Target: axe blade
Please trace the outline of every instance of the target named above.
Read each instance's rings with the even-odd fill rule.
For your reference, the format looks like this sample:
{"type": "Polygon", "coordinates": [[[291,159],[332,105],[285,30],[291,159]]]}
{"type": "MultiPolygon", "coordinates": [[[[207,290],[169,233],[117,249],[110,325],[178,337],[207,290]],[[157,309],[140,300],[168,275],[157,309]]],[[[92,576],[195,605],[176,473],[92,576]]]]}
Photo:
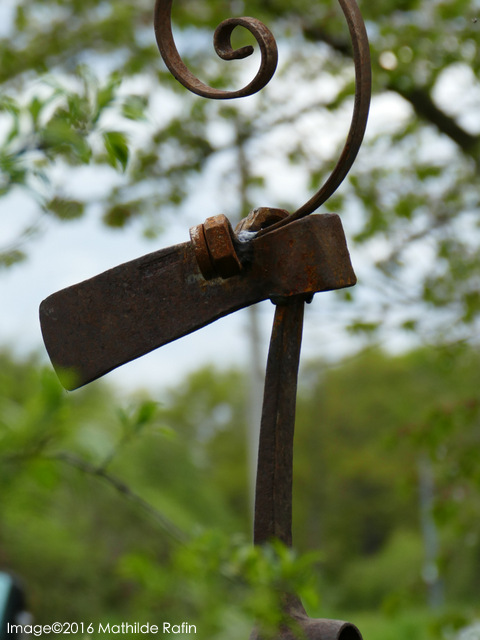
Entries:
{"type": "Polygon", "coordinates": [[[63,385],[71,391],[100,377],[119,366],[198,329],[237,310],[266,299],[326,291],[355,285],[356,279],[351,264],[340,219],[336,214],[322,214],[304,218],[251,241],[250,260],[240,274],[226,279],[217,278],[206,281],[200,273],[191,241],[157,251],[118,266],[92,278],[52,294],[40,304],[40,321],[44,342],[53,365],[63,385]]]}

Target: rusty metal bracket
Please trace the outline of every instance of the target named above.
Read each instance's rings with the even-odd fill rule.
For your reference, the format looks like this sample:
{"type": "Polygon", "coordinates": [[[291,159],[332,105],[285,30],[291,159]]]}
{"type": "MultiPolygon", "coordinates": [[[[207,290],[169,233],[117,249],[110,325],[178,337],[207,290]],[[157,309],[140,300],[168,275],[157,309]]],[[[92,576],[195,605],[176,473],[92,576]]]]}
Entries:
{"type": "MultiPolygon", "coordinates": [[[[283,300],[276,308],[268,357],[261,422],[255,500],[254,543],[260,545],[277,538],[288,546],[292,546],[292,510],[293,452],[297,382],[301,345],[305,302],[303,295],[283,300]]],[[[357,626],[345,621],[309,618],[299,598],[294,594],[285,594],[283,600],[283,611],[289,621],[285,628],[280,628],[274,640],[363,640],[357,626]]],[[[263,640],[255,629],[249,640],[263,640]]]]}

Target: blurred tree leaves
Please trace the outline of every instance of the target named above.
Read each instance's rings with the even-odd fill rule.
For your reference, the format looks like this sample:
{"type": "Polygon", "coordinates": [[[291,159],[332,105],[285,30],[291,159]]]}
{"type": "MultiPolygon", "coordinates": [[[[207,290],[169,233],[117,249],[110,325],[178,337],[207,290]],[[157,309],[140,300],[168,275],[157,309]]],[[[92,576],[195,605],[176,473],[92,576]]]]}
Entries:
{"type": "Polygon", "coordinates": [[[278,624],[276,599],[283,588],[298,590],[312,615],[321,615],[326,608],[366,609],[424,602],[427,588],[422,573],[426,548],[421,534],[418,495],[420,457],[427,456],[434,474],[434,511],[441,543],[437,563],[449,605],[474,606],[479,586],[476,560],[480,547],[477,529],[480,480],[475,458],[480,426],[475,373],[478,369],[478,353],[468,349],[436,349],[393,357],[371,350],[332,369],[313,362],[304,375],[298,405],[294,465],[294,540],[297,551],[275,546],[261,550],[250,547],[250,519],[245,444],[245,379],[239,372],[204,369],[192,374],[181,386],[164,391],[155,401],[147,393],[119,401],[114,391],[100,383],[68,396],[61,391],[52,373],[33,361],[19,362],[3,352],[0,392],[0,479],[4,490],[1,495],[0,564],[24,576],[37,620],[47,622],[60,614],[80,620],[86,609],[97,620],[156,615],[191,619],[192,611],[211,637],[220,637],[235,619],[239,638],[258,615],[268,625],[278,624]]]}
{"type": "Polygon", "coordinates": [[[129,150],[126,137],[122,132],[116,131],[110,131],[103,134],[105,146],[108,155],[109,163],[115,168],[120,167],[124,172],[126,169],[129,157],[129,150]]]}
{"type": "Polygon", "coordinates": [[[167,395],[164,406],[146,396],[126,400],[124,405],[115,410],[116,399],[112,391],[100,383],[69,397],[61,390],[53,374],[33,361],[18,362],[5,352],[1,357],[4,386],[0,387],[0,473],[2,482],[0,540],[0,564],[23,577],[36,622],[46,622],[55,614],[79,621],[87,610],[89,619],[104,622],[108,619],[193,619],[208,637],[220,637],[236,617],[238,624],[237,638],[259,618],[271,627],[278,624],[280,590],[298,589],[314,602],[313,553],[302,557],[278,544],[255,550],[239,531],[248,527],[230,500],[232,483],[243,493],[245,469],[237,470],[231,464],[237,453],[235,439],[223,444],[230,458],[210,450],[208,460],[198,452],[210,449],[220,432],[238,433],[240,427],[223,415],[233,397],[231,380],[239,382],[239,373],[218,374],[208,369],[191,377],[192,397],[198,396],[198,411],[214,417],[214,430],[203,431],[177,417],[184,406],[172,389],[167,395]],[[216,482],[215,465],[230,471],[230,484],[216,482]]]}
{"type": "MultiPolygon", "coordinates": [[[[195,195],[215,200],[205,216],[223,210],[233,218],[247,214],[246,208],[268,204],[294,210],[327,178],[343,141],[342,124],[350,110],[352,87],[350,48],[343,18],[335,2],[249,1],[248,13],[268,23],[279,40],[281,59],[277,76],[262,95],[226,106],[191,96],[166,73],[154,41],[151,2],[50,1],[17,1],[10,31],[0,42],[0,124],[0,196],[21,189],[40,202],[40,211],[49,211],[48,202],[78,202],[77,216],[96,203],[105,224],[117,230],[142,219],[146,236],[153,237],[164,228],[169,213],[181,208],[195,195]],[[55,171],[84,164],[102,165],[124,176],[96,196],[70,194],[68,184],[52,179],[55,171]],[[300,178],[293,189],[282,189],[273,176],[292,173],[300,178]]],[[[342,187],[340,208],[357,263],[376,267],[375,271],[360,269],[360,284],[374,292],[378,305],[362,305],[362,296],[354,291],[363,325],[370,330],[380,314],[397,329],[404,327],[427,339],[460,340],[474,335],[480,308],[477,298],[478,198],[479,135],[475,117],[480,99],[478,41],[478,23],[468,0],[429,3],[384,1],[362,8],[370,36],[374,76],[374,96],[369,135],[349,181],[342,187]],[[436,311],[436,323],[426,320],[425,308],[436,311]],[[397,311],[408,306],[408,319],[397,311]]],[[[203,80],[217,86],[239,86],[249,62],[227,64],[215,59],[207,40],[219,22],[232,14],[231,3],[204,0],[173,4],[175,31],[184,60],[203,80]]],[[[17,263],[26,252],[22,246],[5,246],[0,260],[5,266],[17,263]]]]}

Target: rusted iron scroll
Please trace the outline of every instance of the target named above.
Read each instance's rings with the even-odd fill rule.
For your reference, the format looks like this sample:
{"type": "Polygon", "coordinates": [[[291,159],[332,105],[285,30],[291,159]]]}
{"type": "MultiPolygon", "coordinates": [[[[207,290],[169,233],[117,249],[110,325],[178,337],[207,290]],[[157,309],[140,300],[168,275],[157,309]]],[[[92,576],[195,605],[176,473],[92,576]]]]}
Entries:
{"type": "MultiPolygon", "coordinates": [[[[255,36],[261,52],[261,64],[256,76],[247,86],[235,91],[227,91],[211,88],[194,76],[184,63],[177,49],[173,38],[171,20],[172,0],[156,0],[154,15],[155,34],[160,52],[166,65],[176,79],[192,92],[207,98],[224,99],[249,96],[261,89],[271,80],[276,68],[278,55],[276,42],[271,32],[265,25],[255,18],[245,17],[227,19],[218,26],[214,36],[215,51],[224,60],[241,59],[253,54],[253,47],[249,46],[234,50],[230,42],[230,36],[237,25],[247,29],[255,36]]],[[[269,233],[275,229],[314,212],[333,195],[347,175],[355,160],[362,143],[367,124],[371,95],[371,68],[368,38],[363,18],[355,0],[338,0],[347,23],[353,48],[355,71],[355,100],[351,123],[345,144],[338,161],[332,172],[324,184],[311,198],[288,217],[261,231],[260,234],[269,233]]]]}
{"type": "Polygon", "coordinates": [[[214,36],[214,47],[217,54],[224,60],[244,59],[253,53],[253,47],[249,46],[234,50],[231,45],[231,36],[234,29],[238,26],[244,27],[253,34],[260,48],[261,54],[261,65],[254,79],[247,85],[240,90],[230,91],[215,89],[208,86],[191,73],[184,63],[177,49],[173,38],[171,20],[172,0],[160,0],[155,4],[154,21],[155,33],[159,49],[166,64],[173,76],[187,88],[194,93],[206,98],[225,99],[249,96],[261,90],[270,80],[275,72],[278,59],[278,53],[275,39],[269,29],[260,21],[254,18],[247,17],[231,18],[224,21],[217,27],[214,36]]]}

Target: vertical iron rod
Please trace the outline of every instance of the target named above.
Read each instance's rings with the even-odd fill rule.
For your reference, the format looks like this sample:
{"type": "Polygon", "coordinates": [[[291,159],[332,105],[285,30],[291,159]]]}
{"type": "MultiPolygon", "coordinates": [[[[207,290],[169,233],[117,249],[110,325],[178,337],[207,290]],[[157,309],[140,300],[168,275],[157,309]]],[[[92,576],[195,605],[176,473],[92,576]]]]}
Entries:
{"type": "Polygon", "coordinates": [[[254,544],[262,544],[275,537],[290,547],[292,543],[292,488],[293,442],[295,418],[297,383],[303,325],[304,307],[304,297],[298,297],[277,305],[268,355],[260,434],[255,503],[254,544]]]}
{"type": "MultiPolygon", "coordinates": [[[[293,446],[297,384],[304,315],[304,297],[298,296],[276,305],[275,315],[268,357],[260,433],[255,509],[254,534],[254,543],[260,545],[275,538],[288,546],[292,545],[292,492],[293,446]]],[[[336,620],[309,618],[299,597],[293,593],[284,593],[282,607],[287,620],[278,630],[274,640],[294,640],[299,637],[311,640],[363,640],[359,630],[352,624],[336,620]]],[[[248,640],[261,640],[263,636],[260,629],[255,628],[248,640]]]]}

